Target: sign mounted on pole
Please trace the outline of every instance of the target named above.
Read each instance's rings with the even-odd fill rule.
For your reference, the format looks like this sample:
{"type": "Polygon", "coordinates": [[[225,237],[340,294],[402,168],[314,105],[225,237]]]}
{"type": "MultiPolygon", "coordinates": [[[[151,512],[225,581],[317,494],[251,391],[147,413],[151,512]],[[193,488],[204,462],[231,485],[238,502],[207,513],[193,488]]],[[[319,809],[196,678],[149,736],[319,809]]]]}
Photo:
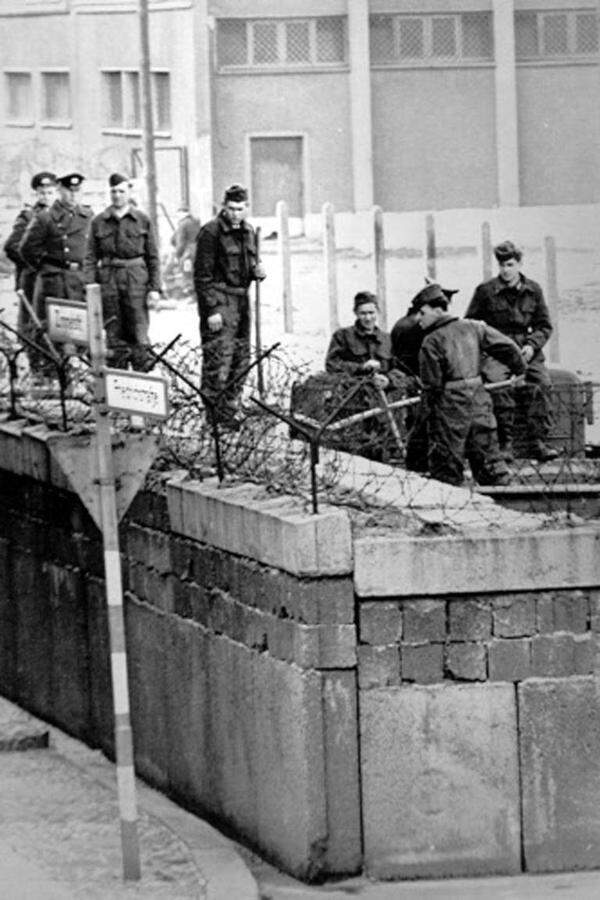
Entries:
{"type": "Polygon", "coordinates": [[[105,368],[104,372],[106,393],[106,404],[110,409],[132,414],[138,414],[159,419],[166,419],[169,414],[169,409],[167,383],[165,379],[159,376],[144,374],[117,369],[105,368]]]}
{"type": "Polygon", "coordinates": [[[46,298],[46,314],[49,339],[55,342],[67,342],[79,344],[88,344],[88,316],[86,303],[54,298],[46,298]]]}

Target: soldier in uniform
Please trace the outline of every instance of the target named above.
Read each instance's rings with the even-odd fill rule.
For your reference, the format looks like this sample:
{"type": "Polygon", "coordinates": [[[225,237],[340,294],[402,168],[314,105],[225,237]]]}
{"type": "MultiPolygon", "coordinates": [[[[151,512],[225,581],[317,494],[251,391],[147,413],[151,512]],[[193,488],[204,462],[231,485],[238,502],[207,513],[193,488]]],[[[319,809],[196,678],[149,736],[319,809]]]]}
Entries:
{"type": "Polygon", "coordinates": [[[238,424],[238,407],[243,387],[243,373],[248,368],[250,353],[250,319],[249,288],[253,280],[265,279],[265,272],[257,254],[257,244],[254,229],[246,220],[248,209],[248,192],[242,185],[234,184],[225,191],[222,208],[218,215],[203,226],[198,235],[194,268],[194,283],[198,304],[203,355],[202,372],[202,395],[218,420],[223,424],[234,427],[238,424]]]}
{"type": "Polygon", "coordinates": [[[129,361],[136,370],[146,370],[152,366],[152,358],[148,351],[149,303],[158,302],[160,287],[160,266],[156,240],[153,227],[149,217],[131,202],[131,185],[127,176],[114,172],[109,178],[111,204],[92,220],[83,274],[87,283],[96,282],[100,284],[103,310],[110,364],[119,368],[127,368],[129,361]]]}
{"type": "MultiPolygon", "coordinates": [[[[33,205],[26,204],[17,216],[11,233],[4,245],[4,251],[9,259],[15,264],[15,288],[23,291],[30,305],[33,301],[36,270],[24,262],[19,251],[20,242],[27,228],[33,217],[50,206],[54,200],[56,185],[56,177],[53,173],[46,171],[35,173],[31,180],[31,188],[34,192],[36,198],[33,205]]],[[[36,329],[32,326],[30,317],[24,305],[19,303],[17,327],[19,331],[27,337],[33,338],[36,329]]],[[[38,362],[36,353],[29,348],[27,352],[32,370],[36,368],[38,362]]]]}
{"type": "Polygon", "coordinates": [[[491,398],[483,385],[482,374],[484,353],[500,361],[516,376],[525,372],[525,363],[517,344],[499,331],[483,322],[456,318],[447,313],[448,299],[438,285],[429,285],[413,301],[415,313],[424,331],[424,337],[419,354],[419,370],[427,419],[429,471],[433,478],[455,485],[462,484],[465,457],[469,461],[474,479],[482,485],[506,484],[509,479],[507,466],[500,453],[491,398]]]}
{"type": "Polygon", "coordinates": [[[39,320],[45,325],[46,316],[45,301],[49,297],[81,301],[85,300],[85,284],[83,278],[83,263],[89,228],[93,214],[90,206],[78,204],[80,188],[85,176],[75,172],[57,178],[58,197],[51,206],[32,219],[19,245],[19,252],[25,263],[37,272],[34,291],[34,307],[39,320]]]}
{"type": "MultiPolygon", "coordinates": [[[[511,241],[504,241],[493,249],[499,268],[498,276],[478,286],[465,314],[465,318],[480,319],[512,338],[519,346],[526,364],[525,387],[520,389],[526,405],[528,421],[531,429],[530,444],[531,456],[541,461],[553,460],[560,452],[546,443],[551,427],[550,379],[542,349],[551,335],[552,326],[548,309],[540,285],[521,273],[522,251],[511,241]]],[[[510,462],[513,458],[513,437],[516,403],[513,389],[494,391],[494,406],[503,456],[510,462]]],[[[505,372],[497,367],[491,380],[503,380],[505,372]]]]}

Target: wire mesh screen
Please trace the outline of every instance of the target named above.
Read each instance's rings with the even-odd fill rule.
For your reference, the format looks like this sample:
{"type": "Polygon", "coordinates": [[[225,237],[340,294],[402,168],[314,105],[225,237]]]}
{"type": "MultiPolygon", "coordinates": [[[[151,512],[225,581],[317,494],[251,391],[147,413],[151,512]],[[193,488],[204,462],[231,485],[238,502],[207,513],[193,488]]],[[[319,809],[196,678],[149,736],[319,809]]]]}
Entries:
{"type": "Polygon", "coordinates": [[[492,14],[487,12],[444,15],[375,15],[370,17],[370,40],[371,62],[375,64],[386,64],[408,65],[420,62],[454,62],[480,60],[492,60],[494,52],[492,14]]]}
{"type": "Polygon", "coordinates": [[[285,28],[286,61],[293,63],[306,63],[310,62],[310,31],[308,22],[304,21],[300,22],[292,22],[286,23],[285,28]]]}
{"type": "Polygon", "coordinates": [[[543,44],[545,53],[550,56],[560,55],[564,55],[568,53],[568,22],[566,14],[557,14],[543,16],[543,44]]]}
{"type": "Polygon", "coordinates": [[[579,54],[597,54],[599,45],[598,38],[598,18],[596,14],[592,13],[581,13],[576,16],[576,52],[579,54]]]}
{"type": "Polygon", "coordinates": [[[220,68],[248,66],[253,67],[342,64],[347,60],[346,37],[346,18],[342,16],[307,18],[308,19],[219,20],[217,26],[217,63],[220,68]]]}

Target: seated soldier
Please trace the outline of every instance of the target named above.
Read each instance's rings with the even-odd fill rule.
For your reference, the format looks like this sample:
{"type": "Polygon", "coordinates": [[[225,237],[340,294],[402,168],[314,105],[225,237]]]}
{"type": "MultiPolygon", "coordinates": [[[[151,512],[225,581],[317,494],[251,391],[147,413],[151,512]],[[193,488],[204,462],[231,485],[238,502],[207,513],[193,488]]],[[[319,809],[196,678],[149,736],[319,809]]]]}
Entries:
{"type": "MultiPolygon", "coordinates": [[[[369,291],[361,291],[355,295],[353,307],[356,319],[353,325],[337,329],[330,340],[325,362],[326,373],[340,376],[340,382],[346,381],[349,390],[358,378],[363,382],[360,389],[352,399],[352,407],[346,406],[340,411],[340,417],[362,410],[382,406],[385,400],[385,392],[400,391],[404,394],[409,380],[395,365],[389,334],[381,330],[377,325],[378,306],[376,296],[369,291]]],[[[382,458],[388,455],[398,455],[399,447],[392,449],[390,441],[390,420],[385,413],[362,422],[360,444],[352,449],[375,458],[382,458]]]]}
{"type": "Polygon", "coordinates": [[[439,286],[430,284],[413,302],[416,315],[425,333],[419,355],[419,373],[423,388],[423,401],[426,408],[429,469],[432,478],[458,486],[463,482],[465,457],[469,462],[474,479],[481,485],[507,484],[508,470],[500,452],[491,398],[483,385],[482,372],[484,353],[498,360],[517,376],[524,373],[526,365],[519,347],[512,339],[483,322],[453,317],[447,313],[448,300],[439,286]]]}

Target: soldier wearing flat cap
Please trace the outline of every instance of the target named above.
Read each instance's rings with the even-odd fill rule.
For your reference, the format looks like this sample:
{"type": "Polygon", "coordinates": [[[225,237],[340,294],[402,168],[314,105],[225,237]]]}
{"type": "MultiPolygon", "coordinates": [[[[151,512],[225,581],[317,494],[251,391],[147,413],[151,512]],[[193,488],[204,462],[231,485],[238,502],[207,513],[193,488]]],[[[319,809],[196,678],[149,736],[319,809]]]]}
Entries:
{"type": "MultiPolygon", "coordinates": [[[[15,288],[23,291],[28,301],[33,302],[36,271],[33,267],[25,263],[19,250],[20,243],[32,219],[42,211],[47,209],[52,203],[54,199],[56,186],[56,177],[52,172],[46,171],[37,172],[32,178],[30,184],[35,196],[35,202],[31,204],[26,204],[16,217],[11,233],[4,245],[4,251],[9,259],[15,264],[15,288]]],[[[18,312],[18,330],[27,337],[34,337],[34,332],[30,317],[22,302],[18,312]]],[[[27,349],[31,368],[35,370],[37,363],[36,353],[27,349]]]]}
{"type": "Polygon", "coordinates": [[[46,317],[45,300],[50,297],[83,301],[85,297],[85,284],[83,278],[83,264],[88,233],[93,213],[89,206],[78,204],[79,193],[84,176],[75,172],[57,178],[58,197],[48,209],[41,212],[31,221],[19,245],[19,252],[26,263],[37,271],[35,290],[35,308],[39,318],[43,323],[46,317]]]}
{"type": "Polygon", "coordinates": [[[250,353],[250,321],[249,288],[253,280],[262,280],[266,274],[258,257],[255,231],[246,220],[248,209],[248,192],[242,185],[234,184],[225,191],[222,208],[218,215],[201,227],[197,240],[194,267],[194,285],[198,303],[203,354],[202,373],[202,395],[219,422],[227,426],[236,427],[238,407],[243,387],[243,375],[248,366],[250,353]]]}
{"type": "MultiPolygon", "coordinates": [[[[479,285],[465,314],[465,318],[480,319],[512,338],[519,346],[526,365],[525,386],[519,389],[519,396],[523,399],[530,428],[530,456],[543,462],[558,457],[558,451],[547,443],[551,425],[550,377],[545,364],[543,349],[552,332],[550,316],[541,286],[521,273],[522,251],[511,241],[507,240],[493,248],[499,269],[497,277],[479,285]]],[[[505,459],[512,460],[514,453],[513,444],[516,403],[515,390],[509,389],[494,391],[494,405],[501,447],[505,459]]],[[[503,380],[505,373],[497,368],[492,380],[503,380]]]]}
{"type": "Polygon", "coordinates": [[[160,263],[153,226],[148,216],[131,202],[131,185],[128,177],[119,173],[112,173],[108,180],[111,204],[92,221],[85,259],[84,275],[87,283],[97,282],[101,286],[102,302],[110,365],[119,368],[126,368],[130,362],[135,370],[145,370],[151,367],[152,358],[148,351],[149,303],[158,301],[160,286],[160,263]]]}
{"type": "Polygon", "coordinates": [[[483,322],[457,318],[447,313],[448,299],[439,285],[432,284],[421,290],[412,301],[414,313],[425,335],[419,352],[419,376],[421,380],[427,425],[429,470],[431,477],[457,486],[463,482],[465,458],[469,461],[474,479],[481,484],[506,484],[509,478],[507,466],[500,453],[491,399],[483,385],[482,374],[484,353],[500,361],[514,375],[521,375],[526,367],[518,346],[510,338],[483,322]]]}

